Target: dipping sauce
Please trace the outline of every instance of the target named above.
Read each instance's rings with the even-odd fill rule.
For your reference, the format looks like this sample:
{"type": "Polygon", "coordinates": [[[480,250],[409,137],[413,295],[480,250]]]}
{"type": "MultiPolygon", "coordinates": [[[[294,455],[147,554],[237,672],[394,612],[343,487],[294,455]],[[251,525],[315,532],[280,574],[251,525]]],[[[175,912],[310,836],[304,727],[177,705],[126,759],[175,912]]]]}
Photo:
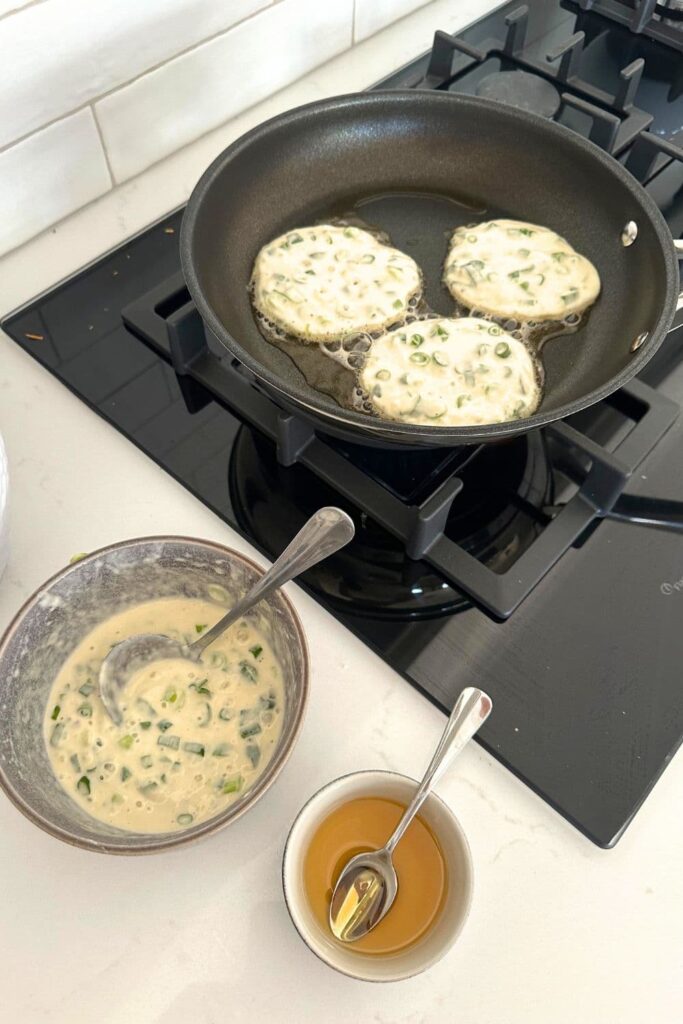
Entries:
{"type": "Polygon", "coordinates": [[[99,666],[113,644],[139,633],[159,633],[190,643],[225,614],[225,606],[194,599],[168,598],[140,604],[106,620],[91,631],[72,652],[57,675],[47,703],[44,722],[45,743],[54,773],[67,793],[93,817],[124,829],[157,834],[189,827],[215,816],[240,797],[260,776],[271,757],[281,731],[284,694],[281,669],[265,636],[250,621],[242,620],[213,642],[196,665],[182,658],[152,662],[135,673],[119,699],[124,722],[118,727],[110,720],[98,695],[99,666]]]}
{"type": "MultiPolygon", "coordinates": [[[[395,850],[393,860],[398,880],[397,896],[387,916],[369,933],[353,943],[344,944],[345,948],[367,954],[383,955],[396,953],[417,942],[436,920],[444,904],[448,882],[444,858],[437,839],[419,815],[411,824],[395,850]]],[[[328,935],[333,939],[329,924],[329,909],[333,890],[342,870],[350,858],[362,852],[381,848],[394,830],[405,809],[403,804],[381,797],[362,797],[350,801],[334,810],[318,827],[307,851],[304,862],[304,887],[313,913],[328,935]]]]}

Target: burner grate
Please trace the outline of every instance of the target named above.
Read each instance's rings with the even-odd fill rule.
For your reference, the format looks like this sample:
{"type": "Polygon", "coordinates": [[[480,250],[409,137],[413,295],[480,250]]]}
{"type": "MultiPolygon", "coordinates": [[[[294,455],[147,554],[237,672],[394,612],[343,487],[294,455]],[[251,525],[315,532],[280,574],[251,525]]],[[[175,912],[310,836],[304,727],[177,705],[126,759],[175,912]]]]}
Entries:
{"type": "Polygon", "coordinates": [[[634,422],[634,426],[614,451],[608,451],[575,426],[561,422],[546,428],[546,435],[567,450],[574,466],[589,465],[575,494],[562,506],[555,508],[545,528],[505,573],[495,572],[446,535],[446,525],[452,506],[464,487],[457,469],[440,480],[420,501],[404,500],[388,486],[343,454],[306,420],[284,411],[254,384],[254,378],[235,361],[222,358],[209,349],[200,316],[187,293],[181,273],[174,275],[122,310],[125,325],[170,362],[181,379],[189,409],[197,410],[213,397],[268,436],[276,444],[278,461],[284,466],[303,465],[403,543],[409,558],[425,560],[449,582],[499,619],[507,619],[562,556],[598,519],[619,514],[618,500],[631,475],[672,424],[680,411],[677,405],[636,379],[605,403],[634,422]]]}
{"type": "Polygon", "coordinates": [[[580,70],[586,33],[578,31],[546,53],[546,61],[538,60],[528,51],[529,7],[522,4],[505,17],[506,38],[492,40],[477,48],[462,38],[439,31],[435,34],[433,46],[422,87],[436,89],[447,89],[465,73],[493,58],[500,59],[503,72],[517,68],[552,84],[558,91],[560,102],[554,116],[558,121],[569,108],[590,118],[589,139],[608,152],[617,155],[627,148],[653,120],[652,115],[635,107],[634,102],[645,64],[643,58],[637,58],[620,70],[618,88],[613,93],[600,88],[581,77],[580,70]],[[559,61],[557,68],[551,66],[559,61]]]}
{"type": "Polygon", "coordinates": [[[582,12],[593,12],[627,27],[633,34],[642,34],[683,52],[683,3],[679,0],[637,0],[629,2],[622,0],[574,0],[582,12]]]}

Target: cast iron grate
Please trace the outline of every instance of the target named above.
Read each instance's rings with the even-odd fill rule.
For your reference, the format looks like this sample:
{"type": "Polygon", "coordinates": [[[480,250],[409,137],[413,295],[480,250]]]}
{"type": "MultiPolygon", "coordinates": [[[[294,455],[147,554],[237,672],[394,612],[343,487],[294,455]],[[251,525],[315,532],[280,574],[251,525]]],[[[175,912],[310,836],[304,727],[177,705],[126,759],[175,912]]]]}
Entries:
{"type": "Polygon", "coordinates": [[[445,528],[451,507],[464,487],[456,468],[417,502],[403,500],[387,486],[344,456],[304,419],[284,411],[255,385],[252,376],[235,361],[214,354],[207,343],[203,322],[188,294],[181,274],[175,274],[123,309],[122,316],[127,327],[170,362],[183,383],[183,394],[190,410],[201,408],[212,396],[275,442],[279,461],[285,466],[301,463],[401,541],[410,558],[424,560],[487,611],[500,619],[507,619],[562,556],[596,521],[607,516],[628,518],[619,500],[631,475],[667,431],[679,414],[679,406],[636,379],[606,402],[635,424],[612,452],[575,427],[561,422],[546,428],[546,436],[567,452],[567,461],[582,477],[579,487],[563,506],[552,509],[546,527],[505,573],[494,572],[446,535],[445,528]]]}
{"type": "Polygon", "coordinates": [[[634,34],[643,34],[683,52],[683,4],[676,0],[668,0],[664,3],[659,0],[576,0],[577,5],[583,12],[594,12],[625,26],[634,34]]]}
{"type": "MultiPolygon", "coordinates": [[[[529,6],[523,3],[505,16],[505,38],[485,40],[478,46],[459,36],[436,31],[424,77],[413,84],[419,88],[450,90],[475,68],[493,63],[496,69],[486,81],[495,86],[495,77],[507,76],[505,90],[510,90],[513,102],[517,88],[537,86],[531,109],[560,121],[569,110],[588,120],[587,137],[615,157],[623,152],[653,123],[653,115],[637,107],[635,101],[645,66],[645,60],[640,56],[620,69],[617,89],[609,92],[582,77],[581,70],[586,31],[577,31],[545,53],[545,60],[538,58],[529,42],[529,6]]],[[[683,160],[683,150],[670,142],[659,151],[667,157],[683,160]]],[[[675,33],[680,44],[683,39],[683,21],[675,33]]],[[[516,96],[517,104],[523,106],[527,97],[516,96]]],[[[481,91],[482,95],[502,96],[481,91]]],[[[581,5],[589,11],[591,4],[581,5]]]]}

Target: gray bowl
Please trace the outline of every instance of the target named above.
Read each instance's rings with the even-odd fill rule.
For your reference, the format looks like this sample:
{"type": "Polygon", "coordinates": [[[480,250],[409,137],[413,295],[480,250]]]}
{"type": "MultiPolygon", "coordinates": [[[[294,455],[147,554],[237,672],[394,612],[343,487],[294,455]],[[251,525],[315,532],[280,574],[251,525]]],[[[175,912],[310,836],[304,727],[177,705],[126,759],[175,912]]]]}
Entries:
{"type": "Polygon", "coordinates": [[[9,798],[31,821],[56,838],[91,851],[121,854],[151,853],[180,846],[217,831],[246,812],[272,784],[289,756],[300,730],[308,691],[308,657],[303,629],[292,604],[278,591],[250,612],[269,639],[283,670],[285,701],[282,733],[269,764],[253,786],[224,812],[187,830],[152,835],[119,829],[90,817],[64,792],[52,771],[42,735],[44,710],[52,683],[64,660],[89,630],[109,616],[132,605],[159,597],[179,596],[211,600],[209,588],[216,583],[238,598],[251,587],[263,571],[254,563],[235,552],[208,541],[182,537],[166,536],[131,540],[103,548],[54,575],[22,606],[0,642],[0,784],[9,798]]]}

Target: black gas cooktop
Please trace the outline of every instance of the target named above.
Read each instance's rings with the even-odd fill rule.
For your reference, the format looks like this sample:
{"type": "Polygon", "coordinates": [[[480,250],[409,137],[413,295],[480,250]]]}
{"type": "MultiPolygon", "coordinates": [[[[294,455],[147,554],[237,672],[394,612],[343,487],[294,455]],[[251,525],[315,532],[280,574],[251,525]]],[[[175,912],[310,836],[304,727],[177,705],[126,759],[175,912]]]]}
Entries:
{"type": "MultiPolygon", "coordinates": [[[[571,421],[500,445],[453,451],[376,451],[326,437],[275,406],[244,370],[204,335],[179,271],[178,234],[182,211],[176,212],[3,321],[3,330],[61,381],[269,557],[280,551],[309,514],[322,504],[337,503],[354,515],[358,534],[352,545],[305,576],[306,588],[334,615],[431,700],[447,711],[462,687],[477,682],[493,695],[495,712],[480,735],[483,745],[599,846],[610,846],[617,840],[678,746],[683,732],[683,690],[678,679],[683,657],[683,536],[637,523],[672,519],[666,500],[683,500],[683,328],[674,329],[639,380],[571,421]]],[[[653,3],[584,0],[580,3],[509,3],[455,38],[437,32],[433,49],[384,81],[379,87],[435,88],[482,95],[536,110],[589,136],[625,163],[656,199],[676,238],[683,232],[683,56],[683,28],[653,3]]]]}

